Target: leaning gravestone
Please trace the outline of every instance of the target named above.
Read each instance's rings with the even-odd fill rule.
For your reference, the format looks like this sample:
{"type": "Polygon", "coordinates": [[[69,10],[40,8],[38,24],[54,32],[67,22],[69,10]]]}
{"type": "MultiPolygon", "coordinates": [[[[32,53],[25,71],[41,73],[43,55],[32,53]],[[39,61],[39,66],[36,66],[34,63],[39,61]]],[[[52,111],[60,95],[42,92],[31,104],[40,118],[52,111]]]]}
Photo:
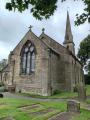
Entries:
{"type": "Polygon", "coordinates": [[[71,112],[78,113],[80,112],[80,102],[79,102],[75,100],[68,100],[67,103],[67,112],[71,112]]]}
{"type": "Polygon", "coordinates": [[[86,99],[86,88],[82,85],[80,86],[78,86],[78,97],[80,101],[85,101],[86,99]]]}

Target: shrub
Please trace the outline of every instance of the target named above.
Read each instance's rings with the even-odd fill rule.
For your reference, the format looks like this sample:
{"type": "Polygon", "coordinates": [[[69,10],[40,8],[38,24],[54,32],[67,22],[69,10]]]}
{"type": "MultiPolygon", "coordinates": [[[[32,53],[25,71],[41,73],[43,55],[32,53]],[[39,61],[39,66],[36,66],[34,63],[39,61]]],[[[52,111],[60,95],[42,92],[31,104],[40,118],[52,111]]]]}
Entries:
{"type": "Polygon", "coordinates": [[[53,96],[54,95],[61,93],[61,91],[59,90],[54,90],[53,92],[53,96]]]}
{"type": "Polygon", "coordinates": [[[74,92],[78,92],[78,87],[76,85],[74,88],[74,92]]]}
{"type": "Polygon", "coordinates": [[[0,86],[0,92],[4,92],[5,88],[3,85],[1,88],[0,86]]]}
{"type": "Polygon", "coordinates": [[[84,75],[85,80],[85,84],[90,85],[90,75],[84,75]]]}
{"type": "Polygon", "coordinates": [[[0,87],[4,86],[4,83],[2,82],[0,82],[0,87]]]}

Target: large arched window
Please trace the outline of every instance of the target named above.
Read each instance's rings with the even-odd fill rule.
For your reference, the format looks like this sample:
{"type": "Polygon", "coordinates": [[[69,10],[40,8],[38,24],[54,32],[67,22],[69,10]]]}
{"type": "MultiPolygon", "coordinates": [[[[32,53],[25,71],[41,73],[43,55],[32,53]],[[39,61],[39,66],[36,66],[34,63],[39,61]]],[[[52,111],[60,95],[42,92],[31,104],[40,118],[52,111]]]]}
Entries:
{"type": "Polygon", "coordinates": [[[27,41],[25,45],[23,47],[21,51],[21,73],[24,74],[30,74],[35,71],[35,49],[34,44],[31,43],[33,42],[27,41]]]}

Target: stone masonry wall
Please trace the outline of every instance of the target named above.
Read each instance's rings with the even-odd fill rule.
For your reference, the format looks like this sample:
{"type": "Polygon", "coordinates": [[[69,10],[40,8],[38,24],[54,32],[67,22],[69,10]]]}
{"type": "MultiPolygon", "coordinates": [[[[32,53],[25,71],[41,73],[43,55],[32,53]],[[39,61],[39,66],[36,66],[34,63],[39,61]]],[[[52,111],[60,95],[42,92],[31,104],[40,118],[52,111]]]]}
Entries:
{"type": "MultiPolygon", "coordinates": [[[[17,91],[21,90],[23,92],[29,92],[37,94],[45,95],[49,94],[47,92],[47,88],[48,72],[48,52],[46,51],[47,49],[42,43],[33,33],[29,32],[23,39],[22,42],[20,42],[18,46],[14,49],[13,54],[11,59],[13,59],[10,61],[13,61],[14,59],[15,63],[14,68],[14,72],[13,83],[16,84],[16,89],[17,91]],[[36,54],[35,69],[35,73],[34,73],[30,75],[24,75],[20,74],[20,61],[21,63],[20,57],[20,53],[23,46],[26,42],[28,40],[29,40],[34,43],[34,44],[36,47],[37,52],[36,54]]],[[[11,69],[12,72],[10,74],[10,78],[12,78],[13,74],[13,72],[11,69]]],[[[12,70],[12,68],[14,66],[11,65],[10,64],[12,70]]]]}
{"type": "Polygon", "coordinates": [[[45,35],[39,38],[41,38],[40,40],[35,34],[30,31],[28,31],[28,32],[25,36],[10,54],[9,56],[8,65],[9,63],[9,68],[7,84],[16,84],[16,91],[28,92],[31,93],[38,94],[46,96],[53,94],[56,90],[62,91],[63,90],[69,91],[73,91],[75,87],[78,84],[84,84],[83,73],[82,67],[78,60],[71,55],[67,49],[49,37],[45,35]],[[21,49],[28,39],[29,40],[35,45],[36,49],[35,69],[35,72],[29,75],[22,75],[20,71],[21,57],[20,58],[21,49]],[[48,44],[49,46],[45,45],[48,44]],[[47,42],[46,43],[46,44],[43,43],[47,42]],[[50,45],[50,49],[49,47],[50,45]]]}

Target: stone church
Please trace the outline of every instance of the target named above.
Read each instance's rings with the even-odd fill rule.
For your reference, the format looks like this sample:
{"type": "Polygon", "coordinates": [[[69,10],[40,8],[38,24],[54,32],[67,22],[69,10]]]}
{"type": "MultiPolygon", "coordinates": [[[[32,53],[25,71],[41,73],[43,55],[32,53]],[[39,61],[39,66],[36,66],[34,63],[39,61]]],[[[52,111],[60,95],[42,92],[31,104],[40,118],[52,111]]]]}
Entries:
{"type": "Polygon", "coordinates": [[[32,93],[41,95],[45,96],[52,95],[56,90],[61,91],[74,91],[74,90],[77,85],[84,84],[84,79],[82,66],[81,64],[75,55],[75,45],[73,41],[73,37],[71,29],[69,14],[67,11],[66,31],[65,34],[65,39],[63,43],[63,46],[44,33],[44,29],[42,33],[38,38],[34,33],[33,33],[31,29],[29,30],[23,38],[14,49],[14,50],[10,52],[8,59],[8,63],[7,66],[4,67],[0,73],[0,79],[6,86],[15,85],[17,93],[18,91],[32,93]]]}

